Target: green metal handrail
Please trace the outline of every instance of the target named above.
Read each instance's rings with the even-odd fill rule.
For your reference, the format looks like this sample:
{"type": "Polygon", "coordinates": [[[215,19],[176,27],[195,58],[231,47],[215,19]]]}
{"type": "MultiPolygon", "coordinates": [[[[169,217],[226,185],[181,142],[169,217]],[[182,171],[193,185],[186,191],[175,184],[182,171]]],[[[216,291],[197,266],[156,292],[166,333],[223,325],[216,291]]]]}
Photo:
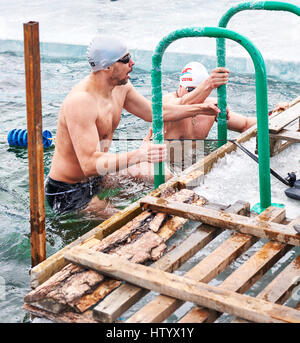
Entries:
{"type": "MultiPolygon", "coordinates": [[[[221,18],[219,22],[219,27],[226,28],[229,21],[236,13],[246,10],[266,10],[283,11],[287,11],[295,14],[300,16],[300,7],[289,3],[273,1],[253,1],[251,2],[246,2],[238,4],[229,9],[221,18]]],[[[226,109],[227,105],[226,94],[226,85],[223,85],[217,88],[218,100],[218,106],[221,111],[218,116],[218,145],[219,147],[227,142],[227,114],[226,109]]],[[[225,38],[217,38],[217,62],[219,67],[225,67],[225,38]]]]}
{"type": "MultiPolygon", "coordinates": [[[[271,205],[270,166],[269,143],[268,118],[267,87],[266,69],[263,58],[259,50],[254,46],[252,42],[245,37],[233,31],[224,28],[208,27],[193,27],[174,31],[162,39],[157,46],[152,57],[152,68],[151,72],[152,94],[153,124],[153,139],[154,143],[163,143],[163,125],[162,102],[161,67],[162,57],[166,49],[172,42],[185,37],[218,37],[227,38],[235,41],[244,47],[250,55],[254,63],[256,80],[256,98],[257,114],[259,130],[258,140],[259,168],[260,197],[261,207],[266,208],[271,205]]],[[[156,189],[161,184],[165,182],[164,167],[164,162],[154,164],[154,184],[156,189]]]]}

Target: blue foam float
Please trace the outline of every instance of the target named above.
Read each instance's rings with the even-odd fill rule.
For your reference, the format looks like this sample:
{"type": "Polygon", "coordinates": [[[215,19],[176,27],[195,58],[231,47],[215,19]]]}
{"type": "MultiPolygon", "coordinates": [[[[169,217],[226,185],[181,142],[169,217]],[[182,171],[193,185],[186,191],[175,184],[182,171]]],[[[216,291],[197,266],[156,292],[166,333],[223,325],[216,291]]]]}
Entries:
{"type": "MultiPolygon", "coordinates": [[[[10,146],[19,146],[26,147],[28,144],[28,134],[26,129],[14,129],[9,131],[7,138],[7,140],[10,146]]],[[[43,144],[44,148],[49,148],[52,144],[52,135],[50,131],[48,130],[44,130],[42,136],[43,134],[43,144]]]]}

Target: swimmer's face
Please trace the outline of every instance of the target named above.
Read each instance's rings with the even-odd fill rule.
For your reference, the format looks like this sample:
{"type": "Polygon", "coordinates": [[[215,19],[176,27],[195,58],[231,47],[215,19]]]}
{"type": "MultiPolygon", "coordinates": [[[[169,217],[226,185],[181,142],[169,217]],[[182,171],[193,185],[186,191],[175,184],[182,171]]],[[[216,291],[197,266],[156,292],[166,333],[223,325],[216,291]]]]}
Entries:
{"type": "Polygon", "coordinates": [[[130,53],[128,51],[124,56],[119,59],[115,64],[117,68],[116,69],[117,73],[118,72],[115,76],[119,75],[118,85],[123,85],[127,84],[127,83],[130,78],[129,74],[132,70],[134,64],[135,64],[131,57],[130,53]]]}

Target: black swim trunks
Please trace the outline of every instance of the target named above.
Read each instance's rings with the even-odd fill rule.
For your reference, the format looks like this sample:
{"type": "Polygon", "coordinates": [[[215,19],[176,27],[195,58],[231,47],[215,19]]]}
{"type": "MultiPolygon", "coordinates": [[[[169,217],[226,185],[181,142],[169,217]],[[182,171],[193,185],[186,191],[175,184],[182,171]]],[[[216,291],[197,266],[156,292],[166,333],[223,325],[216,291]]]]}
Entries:
{"type": "Polygon", "coordinates": [[[100,184],[102,176],[95,177],[86,182],[83,182],[72,184],[59,181],[53,179],[48,176],[45,186],[45,193],[47,201],[53,211],[60,214],[81,209],[85,208],[88,204],[94,195],[98,193],[100,189],[100,184]]]}

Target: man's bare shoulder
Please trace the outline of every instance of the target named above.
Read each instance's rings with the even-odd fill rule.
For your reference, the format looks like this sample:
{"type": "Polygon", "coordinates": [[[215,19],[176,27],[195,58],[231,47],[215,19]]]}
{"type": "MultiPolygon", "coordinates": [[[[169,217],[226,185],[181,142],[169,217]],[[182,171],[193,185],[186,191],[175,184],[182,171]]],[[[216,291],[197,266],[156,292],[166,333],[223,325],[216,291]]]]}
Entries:
{"type": "Polygon", "coordinates": [[[78,90],[70,92],[62,103],[61,112],[65,117],[70,117],[70,116],[79,118],[83,116],[87,118],[91,119],[92,117],[97,115],[96,108],[96,99],[89,92],[82,90],[78,90]]]}
{"type": "Polygon", "coordinates": [[[74,87],[73,88],[66,97],[63,103],[66,104],[71,105],[69,104],[75,103],[77,104],[82,102],[87,103],[96,101],[92,93],[86,90],[86,88],[79,85],[74,87]]]}
{"type": "Polygon", "coordinates": [[[130,91],[134,90],[134,88],[131,82],[129,81],[124,85],[119,85],[114,87],[113,92],[113,93],[118,95],[119,96],[126,96],[130,91]]]}

